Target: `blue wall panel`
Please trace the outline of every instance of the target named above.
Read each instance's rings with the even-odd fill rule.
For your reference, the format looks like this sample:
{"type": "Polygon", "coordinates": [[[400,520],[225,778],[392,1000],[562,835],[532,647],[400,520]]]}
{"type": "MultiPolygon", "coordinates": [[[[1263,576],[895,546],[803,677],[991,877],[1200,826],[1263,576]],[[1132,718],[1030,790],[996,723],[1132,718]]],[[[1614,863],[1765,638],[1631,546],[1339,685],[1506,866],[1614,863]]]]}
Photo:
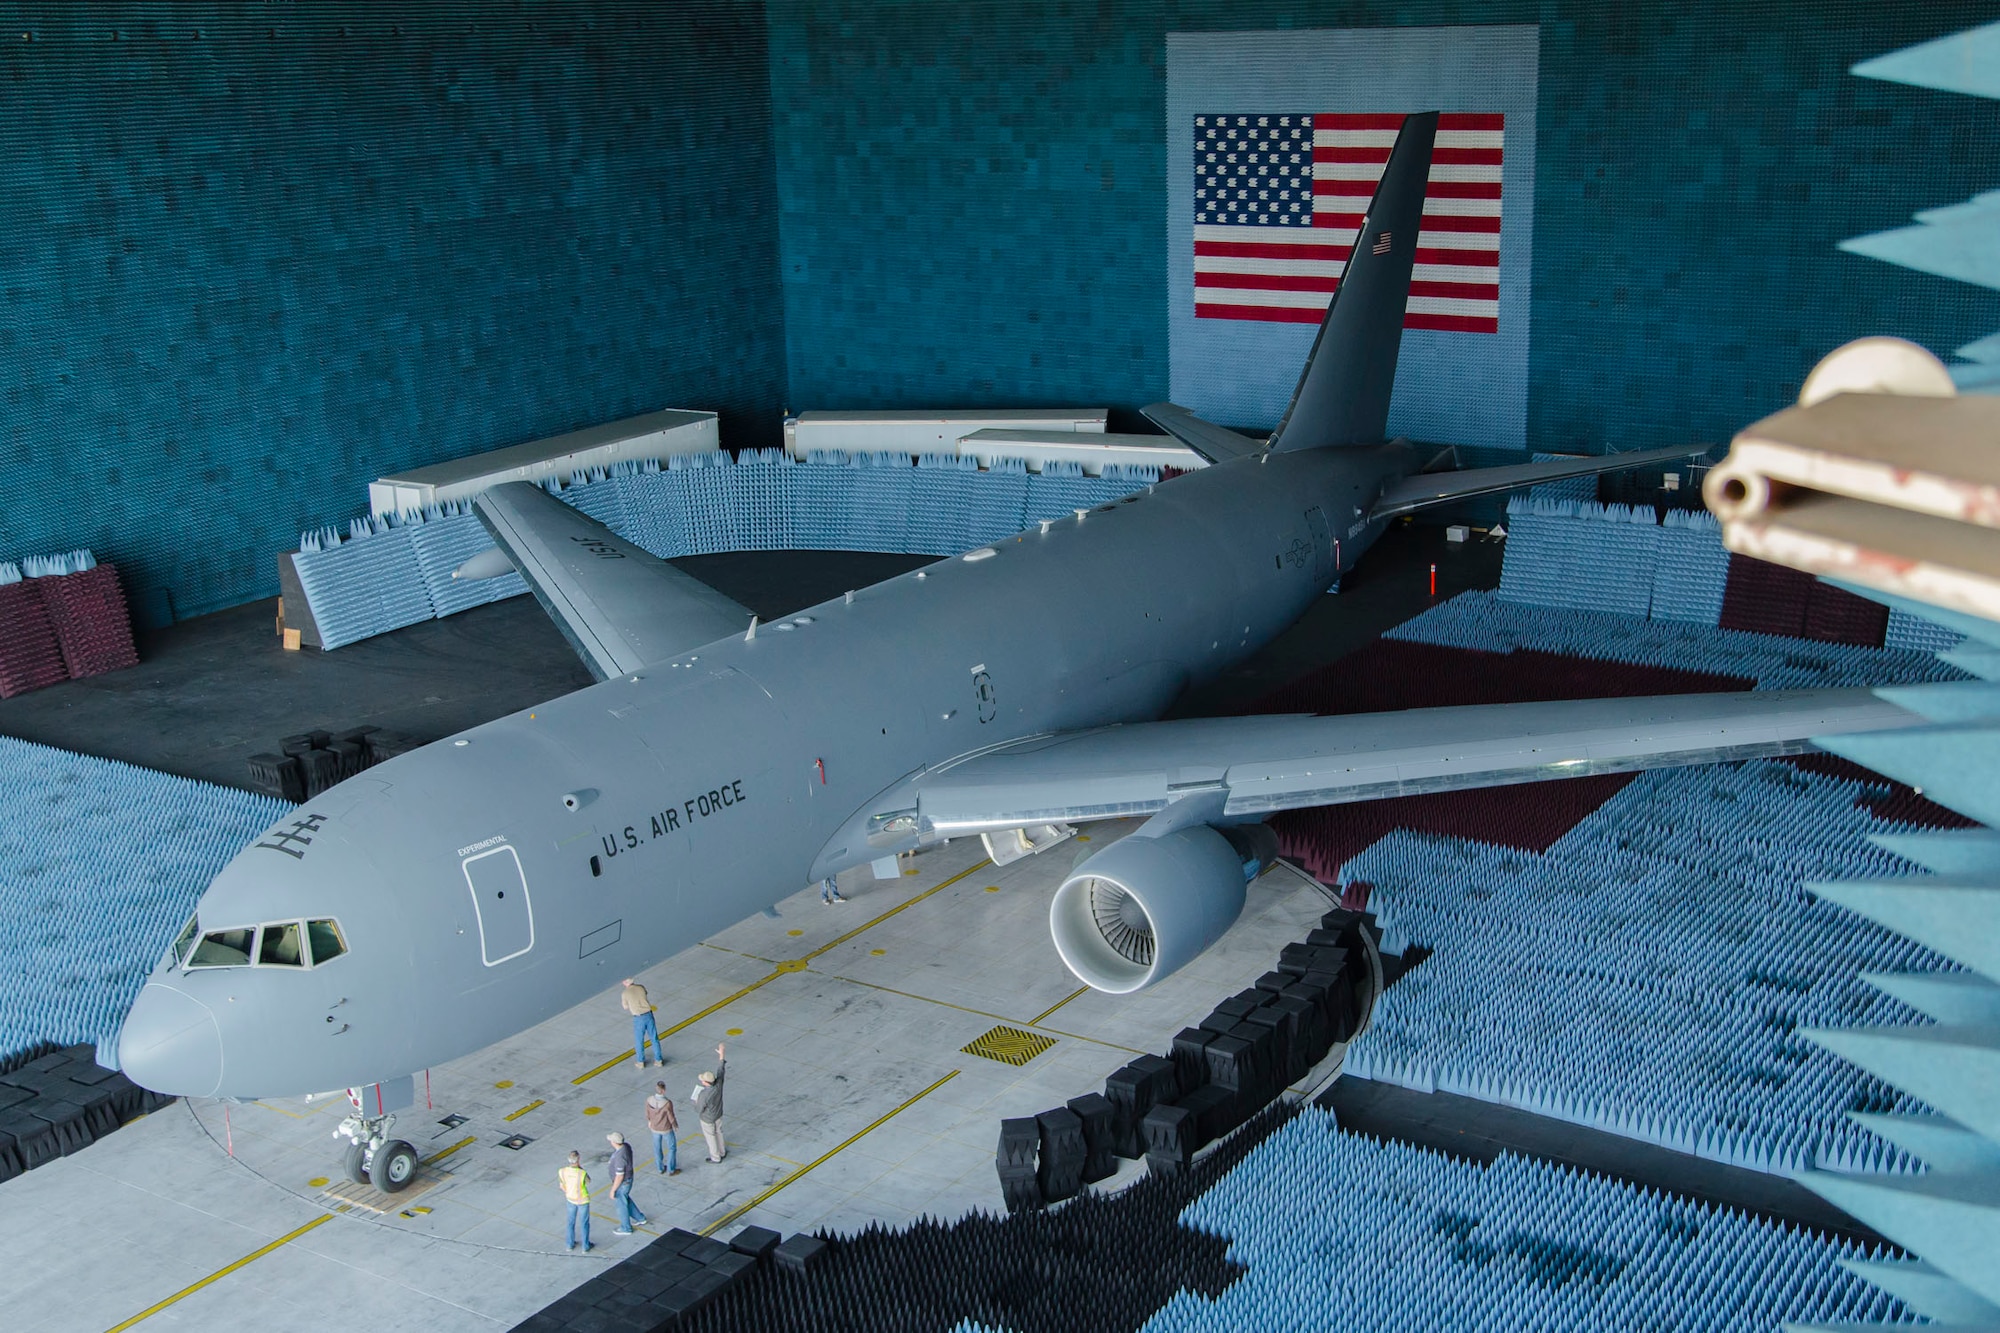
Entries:
{"type": "Polygon", "coordinates": [[[460,2],[398,9],[210,3],[43,6],[0,27],[0,431],[0,556],[87,544],[118,560],[143,612],[189,615],[276,591],[275,553],[295,547],[299,530],[352,513],[374,476],[670,405],[720,409],[733,444],[773,428],[784,377],[762,4],[460,2]]]}
{"type": "Polygon", "coordinates": [[[1709,0],[1688,4],[1346,0],[1240,0],[941,6],[850,0],[771,0],[770,37],[792,408],[1149,402],[1168,393],[1165,47],[1168,32],[1523,23],[1540,25],[1527,448],[1574,451],[1720,439],[1791,400],[1807,368],[1828,349],[1863,333],[1900,333],[1943,353],[2000,327],[2000,295],[1838,251],[1835,244],[2000,185],[1991,146],[2000,136],[2000,105],[1849,75],[1852,63],[1992,19],[1991,5],[1709,0]]]}

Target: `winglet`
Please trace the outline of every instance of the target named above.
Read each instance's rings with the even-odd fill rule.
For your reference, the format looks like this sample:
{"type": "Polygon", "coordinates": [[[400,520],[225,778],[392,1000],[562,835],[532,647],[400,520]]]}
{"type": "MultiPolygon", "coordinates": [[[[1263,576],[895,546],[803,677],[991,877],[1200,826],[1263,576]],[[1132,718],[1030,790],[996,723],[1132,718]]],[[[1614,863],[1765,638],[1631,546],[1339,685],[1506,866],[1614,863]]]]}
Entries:
{"type": "Polygon", "coordinates": [[[1272,438],[1272,451],[1378,444],[1384,439],[1438,119],[1436,111],[1407,116],[1361,227],[1289,407],[1272,438]]]}

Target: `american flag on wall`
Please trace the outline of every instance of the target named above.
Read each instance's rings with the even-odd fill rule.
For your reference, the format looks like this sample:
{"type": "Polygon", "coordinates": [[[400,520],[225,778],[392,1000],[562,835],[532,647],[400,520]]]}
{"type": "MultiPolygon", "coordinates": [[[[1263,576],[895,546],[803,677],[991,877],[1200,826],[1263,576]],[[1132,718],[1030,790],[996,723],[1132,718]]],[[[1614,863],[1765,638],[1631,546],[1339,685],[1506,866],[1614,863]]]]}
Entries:
{"type": "MultiPolygon", "coordinates": [[[[1195,316],[1206,319],[1319,323],[1336,288],[1368,205],[1404,118],[1397,114],[1229,114],[1195,115],[1193,130],[1193,271],[1195,316]]],[[[1443,113],[1439,122],[1404,327],[1495,335],[1498,331],[1504,114],[1443,113]]]]}

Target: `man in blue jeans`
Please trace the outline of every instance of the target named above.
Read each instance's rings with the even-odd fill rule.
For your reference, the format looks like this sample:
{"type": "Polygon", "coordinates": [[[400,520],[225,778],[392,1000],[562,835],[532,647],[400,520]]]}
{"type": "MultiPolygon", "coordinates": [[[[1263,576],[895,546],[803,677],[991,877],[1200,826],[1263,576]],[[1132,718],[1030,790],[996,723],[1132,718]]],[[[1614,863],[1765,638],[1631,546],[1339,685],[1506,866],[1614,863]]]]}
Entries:
{"type": "Polygon", "coordinates": [[[633,1019],[635,1066],[642,1068],[649,1067],[652,1056],[657,1056],[662,1067],[667,1063],[660,1043],[654,1011],[645,988],[629,978],[624,980],[621,995],[621,1006],[633,1019]],[[652,1049],[649,1056],[647,1044],[649,1037],[652,1049]]]}
{"type": "Polygon", "coordinates": [[[558,1183],[565,1197],[567,1208],[567,1249],[574,1253],[580,1233],[585,1253],[592,1249],[589,1234],[590,1217],[589,1212],[590,1187],[588,1174],[581,1164],[580,1152],[573,1150],[568,1154],[567,1165],[559,1170],[558,1183]]]}
{"type": "Polygon", "coordinates": [[[612,1176],[612,1194],[617,1225],[614,1234],[631,1236],[635,1225],[646,1223],[648,1219],[639,1212],[631,1197],[634,1180],[634,1152],[620,1131],[612,1131],[606,1136],[612,1147],[609,1166],[612,1176]]]}
{"type": "Polygon", "coordinates": [[[656,1091],[645,1100],[645,1114],[654,1142],[657,1168],[660,1174],[679,1175],[677,1147],[677,1114],[663,1082],[656,1082],[656,1091]]]}

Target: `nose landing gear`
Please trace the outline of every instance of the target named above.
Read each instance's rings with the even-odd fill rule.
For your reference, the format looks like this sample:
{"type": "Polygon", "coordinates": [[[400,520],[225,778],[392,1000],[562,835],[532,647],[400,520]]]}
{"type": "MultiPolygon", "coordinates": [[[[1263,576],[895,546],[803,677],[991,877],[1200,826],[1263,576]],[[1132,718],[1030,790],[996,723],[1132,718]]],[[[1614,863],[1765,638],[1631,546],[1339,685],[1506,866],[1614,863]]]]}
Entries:
{"type": "Polygon", "coordinates": [[[349,1141],[344,1153],[344,1170],[352,1182],[371,1184],[386,1195],[400,1192],[413,1182],[420,1164],[415,1148],[408,1142],[391,1136],[397,1118],[390,1106],[400,1109],[414,1103],[414,1076],[410,1076],[385,1084],[374,1084],[364,1089],[350,1088],[347,1093],[351,1110],[332,1135],[349,1141]]]}
{"type": "Polygon", "coordinates": [[[350,1141],[344,1155],[345,1174],[356,1183],[368,1183],[384,1193],[397,1193],[414,1181],[419,1163],[416,1151],[409,1142],[390,1137],[395,1121],[395,1115],[371,1117],[354,1114],[344,1119],[334,1133],[335,1137],[345,1137],[350,1141]]]}

